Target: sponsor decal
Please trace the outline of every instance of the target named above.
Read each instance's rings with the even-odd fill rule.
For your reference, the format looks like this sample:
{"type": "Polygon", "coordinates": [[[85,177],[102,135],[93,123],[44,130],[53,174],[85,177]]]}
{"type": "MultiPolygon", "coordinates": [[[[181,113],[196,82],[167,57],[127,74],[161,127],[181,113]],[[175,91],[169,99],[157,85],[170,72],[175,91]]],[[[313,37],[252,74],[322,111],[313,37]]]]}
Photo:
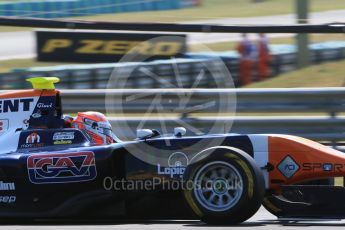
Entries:
{"type": "Polygon", "coordinates": [[[16,196],[0,196],[0,203],[5,203],[9,204],[11,203],[15,203],[16,199],[16,196]]]}
{"type": "Polygon", "coordinates": [[[40,136],[35,132],[31,133],[26,139],[26,142],[27,144],[40,143],[40,136]]]}
{"type": "Polygon", "coordinates": [[[0,191],[11,191],[15,190],[15,183],[11,182],[13,183],[6,183],[2,181],[0,181],[0,191]]]}
{"type": "Polygon", "coordinates": [[[186,51],[187,47],[185,35],[177,35],[169,34],[170,37],[168,37],[164,34],[122,33],[114,33],[76,32],[36,31],[37,39],[37,52],[38,60],[45,61],[86,62],[93,63],[110,62],[119,61],[125,54],[130,54],[150,59],[150,60],[165,59],[172,57],[181,57],[186,51]],[[176,39],[169,38],[172,37],[178,36],[180,39],[176,40],[176,39]]]}
{"type": "Polygon", "coordinates": [[[5,119],[0,119],[0,134],[6,132],[8,130],[9,126],[9,120],[5,119]]]}
{"type": "Polygon", "coordinates": [[[30,181],[35,184],[65,183],[70,183],[90,181],[95,179],[97,175],[95,159],[93,152],[75,152],[71,153],[63,153],[45,154],[41,155],[41,154],[30,155],[27,160],[27,166],[29,178],[30,181]]]}
{"type": "Polygon", "coordinates": [[[292,157],[288,155],[282,160],[278,166],[278,170],[288,179],[292,177],[300,168],[299,166],[292,157]]]}
{"type": "Polygon", "coordinates": [[[26,99],[10,99],[0,100],[0,113],[16,112],[29,111],[30,111],[32,103],[33,103],[34,99],[32,98],[28,98],[26,99]]]}
{"type": "Polygon", "coordinates": [[[23,128],[25,131],[28,127],[29,129],[29,124],[28,119],[24,119],[23,122],[23,128]]]}
{"type": "Polygon", "coordinates": [[[43,147],[44,145],[44,143],[41,143],[41,139],[40,134],[39,136],[37,132],[34,132],[30,134],[26,137],[26,143],[21,145],[21,148],[34,148],[43,147]]]}
{"type": "Polygon", "coordinates": [[[345,164],[337,163],[322,163],[316,162],[312,163],[307,162],[302,164],[302,170],[305,171],[313,171],[311,172],[317,171],[334,172],[344,172],[345,170],[345,164]]]}
{"type": "Polygon", "coordinates": [[[40,118],[41,116],[41,111],[36,111],[38,112],[31,115],[33,118],[40,118]]]}
{"type": "Polygon", "coordinates": [[[323,170],[326,171],[332,171],[333,169],[333,165],[329,163],[325,163],[327,164],[323,164],[323,170]]]}
{"type": "Polygon", "coordinates": [[[58,145],[68,144],[72,144],[72,141],[70,140],[57,140],[53,142],[53,144],[58,145]]]}
{"type": "Polygon", "coordinates": [[[53,136],[53,140],[55,145],[68,144],[72,144],[72,140],[74,140],[74,132],[55,132],[53,136]]]}
{"type": "Polygon", "coordinates": [[[157,171],[159,175],[168,175],[172,178],[177,175],[178,176],[182,177],[189,162],[188,158],[185,153],[180,152],[176,152],[172,154],[171,154],[168,160],[168,167],[163,167],[159,164],[157,164],[157,171]]]}
{"type": "Polygon", "coordinates": [[[37,108],[41,109],[45,109],[52,108],[53,107],[53,103],[47,104],[42,103],[38,103],[37,106],[37,108]]]}
{"type": "Polygon", "coordinates": [[[54,132],[53,139],[54,140],[74,140],[74,132],[56,132],[55,134],[54,132]]]}

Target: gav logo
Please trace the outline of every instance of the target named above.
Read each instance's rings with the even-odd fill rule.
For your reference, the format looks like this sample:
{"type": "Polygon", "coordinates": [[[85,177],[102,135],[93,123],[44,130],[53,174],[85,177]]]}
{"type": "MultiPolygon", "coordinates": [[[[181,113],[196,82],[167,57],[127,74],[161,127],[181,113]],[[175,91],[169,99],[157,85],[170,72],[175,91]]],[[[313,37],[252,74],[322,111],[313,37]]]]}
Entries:
{"type": "Polygon", "coordinates": [[[74,152],[70,153],[58,153],[46,154],[42,155],[40,154],[30,155],[27,160],[27,166],[29,178],[30,181],[35,184],[63,183],[83,182],[92,180],[96,178],[97,174],[95,159],[93,152],[74,152]]]}
{"type": "Polygon", "coordinates": [[[12,99],[0,100],[0,113],[17,112],[26,111],[30,111],[31,107],[31,105],[34,100],[33,98],[28,98],[26,99],[12,99]]]}
{"type": "Polygon", "coordinates": [[[159,175],[170,175],[171,179],[172,178],[176,175],[183,176],[184,173],[187,166],[189,162],[188,158],[185,153],[180,152],[176,152],[172,154],[171,154],[168,160],[168,166],[170,167],[161,167],[161,165],[159,164],[157,164],[157,171],[159,175]]]}
{"type": "Polygon", "coordinates": [[[11,191],[15,190],[15,183],[6,183],[2,181],[0,181],[0,191],[11,191]]]}

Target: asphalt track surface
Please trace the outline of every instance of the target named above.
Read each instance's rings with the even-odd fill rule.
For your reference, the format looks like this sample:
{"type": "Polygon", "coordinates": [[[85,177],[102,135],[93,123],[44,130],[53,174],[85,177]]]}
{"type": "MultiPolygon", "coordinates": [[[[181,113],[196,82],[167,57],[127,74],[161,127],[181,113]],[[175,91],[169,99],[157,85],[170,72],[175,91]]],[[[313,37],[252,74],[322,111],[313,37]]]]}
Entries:
{"type": "MultiPolygon", "coordinates": [[[[6,32],[0,33],[0,60],[6,60],[20,58],[27,58],[34,57],[35,53],[35,39],[34,32],[30,31],[22,31],[18,32],[6,32]]],[[[296,23],[296,19],[294,14],[288,14],[286,15],[280,15],[256,17],[244,18],[231,18],[211,19],[194,21],[185,23],[204,23],[222,25],[240,24],[244,25],[257,24],[263,25],[268,24],[283,25],[296,23]]],[[[188,36],[188,44],[204,44],[218,42],[237,41],[241,38],[239,34],[224,34],[214,33],[210,34],[204,33],[190,33],[188,36]]],[[[311,13],[309,22],[314,24],[319,23],[344,22],[345,10],[333,10],[335,11],[330,11],[311,13]]],[[[290,37],[294,34],[270,34],[269,37],[290,37]]]]}
{"type": "Polygon", "coordinates": [[[246,229],[263,229],[267,230],[284,229],[300,229],[307,227],[310,229],[328,229],[326,230],[339,229],[345,227],[345,221],[335,221],[319,220],[315,221],[309,220],[298,221],[290,220],[279,220],[268,212],[263,208],[261,208],[256,215],[247,221],[237,226],[210,226],[198,221],[181,221],[177,220],[155,221],[129,222],[96,221],[90,222],[81,221],[75,222],[49,222],[21,223],[13,223],[0,222],[0,230],[22,230],[26,229],[45,230],[77,230],[81,229],[86,230],[101,230],[105,229],[124,230],[171,230],[178,230],[182,229],[191,230],[200,230],[205,229],[210,230],[237,229],[245,230],[246,229]]]}

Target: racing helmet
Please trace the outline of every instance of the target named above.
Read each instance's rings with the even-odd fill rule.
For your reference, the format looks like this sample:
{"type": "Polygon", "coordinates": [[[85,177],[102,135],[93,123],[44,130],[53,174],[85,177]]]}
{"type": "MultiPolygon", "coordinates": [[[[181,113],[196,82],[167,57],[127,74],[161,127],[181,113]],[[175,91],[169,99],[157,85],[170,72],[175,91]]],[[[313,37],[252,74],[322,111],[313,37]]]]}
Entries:
{"type": "Polygon", "coordinates": [[[107,119],[104,114],[98,112],[94,112],[91,111],[87,112],[78,112],[78,114],[74,120],[72,122],[72,126],[79,129],[84,131],[88,134],[95,144],[100,145],[107,144],[116,143],[118,139],[115,136],[112,131],[112,127],[108,120],[107,119]]]}

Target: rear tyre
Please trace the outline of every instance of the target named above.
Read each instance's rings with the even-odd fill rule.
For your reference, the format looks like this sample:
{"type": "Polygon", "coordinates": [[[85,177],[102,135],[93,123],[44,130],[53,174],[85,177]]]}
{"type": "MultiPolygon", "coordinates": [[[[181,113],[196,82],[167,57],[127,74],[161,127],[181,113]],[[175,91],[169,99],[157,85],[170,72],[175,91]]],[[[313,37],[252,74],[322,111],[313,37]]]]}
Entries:
{"type": "Polygon", "coordinates": [[[265,183],[261,171],[252,158],[246,153],[241,150],[233,148],[224,147],[215,150],[209,157],[191,164],[186,168],[185,177],[188,185],[192,184],[194,186],[187,186],[184,192],[185,199],[194,212],[203,222],[214,225],[237,224],[242,222],[248,219],[255,214],[260,207],[265,193],[265,183]]]}

